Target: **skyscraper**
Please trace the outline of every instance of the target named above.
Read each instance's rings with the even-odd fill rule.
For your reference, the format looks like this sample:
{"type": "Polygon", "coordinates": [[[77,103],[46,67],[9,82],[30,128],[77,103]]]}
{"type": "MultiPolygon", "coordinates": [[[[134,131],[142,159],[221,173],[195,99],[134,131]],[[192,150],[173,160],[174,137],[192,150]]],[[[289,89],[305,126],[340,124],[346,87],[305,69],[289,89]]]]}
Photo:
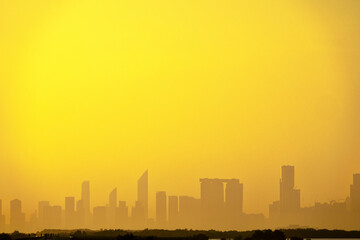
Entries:
{"type": "Polygon", "coordinates": [[[84,181],[82,184],[82,198],[81,198],[83,206],[85,212],[90,212],[90,185],[89,181],[84,181]]]}
{"type": "Polygon", "coordinates": [[[106,209],[106,212],[107,226],[111,228],[115,228],[116,226],[116,211],[117,205],[116,207],[117,201],[117,188],[114,188],[109,195],[109,201],[108,205],[106,209]]]}
{"type": "Polygon", "coordinates": [[[84,181],[82,184],[82,190],[81,194],[82,198],[81,197],[83,211],[84,215],[84,222],[86,226],[88,226],[90,222],[90,185],[89,181],[84,181]]]}
{"type": "Polygon", "coordinates": [[[355,214],[360,214],[360,174],[354,174],[353,177],[353,184],[350,185],[350,203],[351,211],[355,214]]]}
{"type": "Polygon", "coordinates": [[[75,222],[76,224],[75,217],[75,198],[73,197],[65,197],[65,224],[66,228],[75,228],[75,222]]]}
{"type": "Polygon", "coordinates": [[[40,228],[44,228],[45,224],[45,220],[44,216],[45,208],[50,205],[49,201],[39,201],[38,206],[38,212],[39,226],[40,228]]]}
{"type": "Polygon", "coordinates": [[[168,217],[169,227],[171,228],[175,228],[178,226],[179,222],[179,206],[178,196],[169,196],[168,199],[168,217]]]}
{"type": "Polygon", "coordinates": [[[139,179],[137,183],[137,200],[142,207],[144,212],[144,214],[140,214],[144,216],[146,222],[148,218],[148,171],[147,169],[139,179]]]}
{"type": "Polygon", "coordinates": [[[239,222],[242,216],[243,210],[243,184],[239,183],[239,179],[230,179],[226,181],[225,198],[225,204],[226,222],[227,226],[231,228],[237,227],[239,226],[239,222]]]}
{"type": "Polygon", "coordinates": [[[166,192],[164,191],[160,191],[156,192],[156,221],[157,227],[162,228],[164,228],[166,225],[166,218],[167,214],[166,207],[166,192]]]}
{"type": "Polygon", "coordinates": [[[5,230],[5,215],[2,214],[2,200],[0,200],[0,232],[4,232],[5,230]]]}
{"type": "Polygon", "coordinates": [[[116,207],[117,201],[117,188],[114,188],[109,195],[109,207],[114,208],[116,207]]]}
{"type": "Polygon", "coordinates": [[[25,227],[25,215],[22,211],[22,205],[20,200],[19,199],[15,199],[10,201],[10,226],[12,231],[14,230],[23,231],[25,227]]]}
{"type": "Polygon", "coordinates": [[[294,178],[295,174],[294,170],[294,166],[282,166],[282,177],[280,181],[280,208],[281,212],[285,214],[292,213],[300,209],[300,190],[294,188],[294,178]]]}
{"type": "Polygon", "coordinates": [[[218,228],[219,224],[223,224],[224,220],[224,189],[223,180],[219,179],[213,179],[206,178],[200,179],[201,187],[201,220],[205,229],[218,228]]]}

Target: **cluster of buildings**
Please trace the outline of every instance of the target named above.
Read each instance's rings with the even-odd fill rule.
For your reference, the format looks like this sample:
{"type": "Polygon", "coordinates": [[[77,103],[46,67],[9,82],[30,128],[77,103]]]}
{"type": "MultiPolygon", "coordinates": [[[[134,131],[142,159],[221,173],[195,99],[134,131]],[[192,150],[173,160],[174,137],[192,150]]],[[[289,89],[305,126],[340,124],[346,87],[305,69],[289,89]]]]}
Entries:
{"type": "Polygon", "coordinates": [[[15,199],[10,202],[10,216],[7,222],[2,212],[2,203],[0,199],[0,232],[10,232],[15,230],[29,232],[38,231],[44,229],[82,229],[86,228],[95,229],[142,229],[146,228],[173,229],[187,228],[196,229],[240,230],[268,228],[301,227],[355,229],[360,229],[360,174],[354,174],[353,182],[350,186],[350,196],[343,202],[317,203],[311,207],[300,208],[300,190],[295,188],[295,171],[294,166],[282,166],[282,172],[280,182],[280,198],[269,206],[269,219],[261,214],[247,214],[243,212],[243,184],[237,179],[200,178],[200,198],[195,198],[191,196],[167,196],[165,191],[156,191],[156,215],[154,220],[148,217],[148,170],[139,179],[137,185],[137,200],[130,210],[125,201],[117,201],[117,187],[110,192],[108,203],[104,206],[96,206],[91,209],[90,198],[90,182],[86,181],[82,183],[81,192],[81,199],[75,201],[75,197],[65,197],[65,208],[57,205],[52,205],[47,201],[40,201],[37,209],[30,217],[30,221],[25,221],[25,215],[22,211],[21,200],[15,199]]]}

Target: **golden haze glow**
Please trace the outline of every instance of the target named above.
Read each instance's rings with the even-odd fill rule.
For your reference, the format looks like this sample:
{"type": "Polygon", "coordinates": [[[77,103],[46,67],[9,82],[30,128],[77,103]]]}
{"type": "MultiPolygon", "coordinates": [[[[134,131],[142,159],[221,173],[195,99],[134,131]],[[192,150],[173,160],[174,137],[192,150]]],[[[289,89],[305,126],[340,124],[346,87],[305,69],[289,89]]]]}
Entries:
{"type": "Polygon", "coordinates": [[[92,205],[104,204],[110,191],[117,185],[120,198],[132,206],[136,193],[136,180],[145,169],[149,169],[150,193],[150,216],[154,215],[155,190],[166,190],[170,194],[187,194],[199,197],[199,177],[237,177],[244,183],[244,212],[267,212],[268,204],[277,199],[281,164],[296,165],[296,182],[301,191],[302,207],[317,201],[343,199],[347,196],[353,172],[360,172],[359,157],[359,50],[360,34],[358,13],[360,6],[359,1],[203,1],[199,0],[171,1],[10,1],[0,0],[0,194],[7,214],[10,199],[21,198],[26,214],[35,209],[39,200],[49,200],[54,204],[63,204],[64,196],[74,195],[79,198],[81,180],[91,180],[92,205]]]}

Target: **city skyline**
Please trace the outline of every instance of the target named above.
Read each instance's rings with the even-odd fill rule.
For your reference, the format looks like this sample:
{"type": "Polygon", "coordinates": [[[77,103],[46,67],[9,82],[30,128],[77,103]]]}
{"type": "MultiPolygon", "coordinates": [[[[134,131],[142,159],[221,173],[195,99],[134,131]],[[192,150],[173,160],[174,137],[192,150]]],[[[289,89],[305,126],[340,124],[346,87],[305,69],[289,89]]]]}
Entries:
{"type": "Polygon", "coordinates": [[[97,206],[91,206],[91,189],[89,180],[82,182],[80,199],[76,201],[76,197],[72,196],[64,197],[64,205],[53,205],[48,201],[38,201],[38,207],[27,220],[22,209],[22,201],[18,199],[10,200],[10,217],[2,213],[3,205],[0,199],[0,231],[12,231],[16,230],[32,232],[47,229],[141,229],[149,228],[160,229],[179,229],[183,228],[227,230],[250,230],[258,228],[275,228],[295,226],[300,227],[311,227],[316,228],[323,227],[331,229],[341,228],[350,230],[358,228],[360,212],[360,173],[353,173],[353,181],[349,186],[349,194],[344,202],[332,201],[325,203],[316,202],[310,207],[301,206],[300,195],[300,189],[295,189],[295,166],[285,165],[281,167],[280,190],[279,198],[269,205],[269,218],[262,214],[256,214],[242,211],[244,201],[243,194],[244,184],[237,179],[200,178],[200,197],[181,195],[168,195],[166,191],[155,191],[153,195],[155,199],[155,216],[148,218],[149,191],[148,169],[141,175],[137,182],[137,188],[138,194],[137,199],[133,205],[118,198],[117,186],[108,194],[108,201],[105,205],[97,206]]]}
{"type": "Polygon", "coordinates": [[[149,219],[157,224],[175,227],[187,220],[189,225],[201,228],[237,227],[243,220],[250,226],[260,223],[307,225],[321,222],[330,226],[353,227],[351,212],[360,210],[359,182],[360,164],[360,0],[277,0],[181,0],[177,1],[159,0],[60,0],[0,0],[0,190],[1,208],[0,225],[5,221],[12,226],[22,227],[24,220],[36,226],[59,226],[59,215],[66,226],[88,226],[95,217],[97,226],[112,227],[124,222],[128,210],[134,228],[146,228],[149,219]],[[335,215],[345,218],[344,224],[336,222],[335,215]],[[170,222],[163,223],[167,213],[170,222]]]}

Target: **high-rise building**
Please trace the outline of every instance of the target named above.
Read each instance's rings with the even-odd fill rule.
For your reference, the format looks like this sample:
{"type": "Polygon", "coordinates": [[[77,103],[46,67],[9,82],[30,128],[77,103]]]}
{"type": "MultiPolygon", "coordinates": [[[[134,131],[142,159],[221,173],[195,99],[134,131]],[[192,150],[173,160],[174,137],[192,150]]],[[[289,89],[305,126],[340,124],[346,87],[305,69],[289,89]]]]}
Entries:
{"type": "Polygon", "coordinates": [[[0,232],[4,232],[5,230],[5,215],[2,214],[2,200],[0,200],[0,232]]]}
{"type": "Polygon", "coordinates": [[[353,214],[360,214],[360,174],[354,174],[353,177],[353,184],[350,185],[350,208],[353,214]]]}
{"type": "Polygon", "coordinates": [[[220,227],[220,225],[224,223],[224,187],[223,180],[219,179],[213,179],[206,178],[200,179],[201,187],[201,221],[203,225],[203,228],[208,229],[216,229],[220,227]]]}
{"type": "Polygon", "coordinates": [[[25,215],[22,211],[22,205],[20,200],[19,199],[15,199],[10,201],[10,226],[12,231],[16,230],[21,231],[23,231],[25,227],[25,215]]]}
{"type": "Polygon", "coordinates": [[[43,228],[48,229],[59,229],[62,227],[61,224],[61,220],[62,210],[61,206],[54,206],[48,205],[43,208],[43,217],[44,223],[43,228]]]}
{"type": "Polygon", "coordinates": [[[281,174],[280,185],[280,200],[275,202],[269,206],[269,216],[271,220],[275,227],[285,224],[298,224],[298,216],[300,212],[300,190],[295,189],[295,171],[294,166],[282,166],[281,170],[282,170],[281,174]]]}
{"type": "Polygon", "coordinates": [[[139,179],[137,183],[137,200],[142,207],[144,212],[142,215],[144,216],[144,222],[146,222],[148,218],[148,171],[147,169],[139,179]]]}
{"type": "Polygon", "coordinates": [[[117,226],[118,226],[123,229],[127,227],[128,227],[128,208],[125,201],[119,201],[117,210],[116,221],[117,226]]]}
{"type": "Polygon", "coordinates": [[[38,206],[38,213],[39,225],[40,229],[46,228],[45,227],[45,225],[46,221],[45,223],[44,212],[45,208],[49,206],[50,205],[49,201],[39,201],[38,206]]]}
{"type": "Polygon", "coordinates": [[[116,211],[117,205],[116,207],[117,201],[117,188],[114,188],[109,195],[109,201],[106,212],[107,218],[107,226],[111,228],[113,228],[117,227],[116,224],[116,211]]]}
{"type": "Polygon", "coordinates": [[[81,194],[82,198],[81,198],[83,205],[84,211],[90,213],[90,185],[89,181],[84,181],[82,184],[82,190],[81,194]]]}
{"type": "Polygon", "coordinates": [[[93,210],[94,228],[97,229],[106,228],[106,207],[104,206],[97,206],[99,207],[94,207],[93,210]]]}
{"type": "Polygon", "coordinates": [[[175,228],[178,226],[179,222],[179,205],[178,196],[169,196],[168,199],[168,219],[169,227],[171,228],[175,228]]]}
{"type": "Polygon", "coordinates": [[[90,182],[88,181],[84,181],[82,184],[82,189],[81,193],[82,199],[81,197],[83,212],[84,218],[84,222],[85,226],[89,226],[91,221],[90,202],[90,182]]]}
{"type": "Polygon", "coordinates": [[[65,197],[65,227],[68,228],[75,228],[76,221],[75,210],[75,198],[73,197],[65,197]]]}
{"type": "Polygon", "coordinates": [[[156,192],[156,221],[157,227],[162,228],[164,228],[166,225],[166,219],[167,215],[166,206],[166,192],[164,191],[160,191],[156,192]]]}
{"type": "Polygon", "coordinates": [[[83,201],[82,200],[78,200],[76,203],[76,227],[81,228],[85,227],[85,214],[83,205],[83,201]]]}
{"type": "Polygon", "coordinates": [[[295,175],[294,166],[282,166],[282,177],[280,181],[280,211],[285,214],[289,214],[288,213],[292,214],[300,209],[300,190],[294,188],[294,177],[295,175]]]}
{"type": "Polygon", "coordinates": [[[143,208],[142,202],[138,201],[136,201],[135,204],[136,205],[132,207],[131,216],[131,227],[135,229],[141,229],[145,227],[146,226],[145,213],[144,206],[143,208]]]}
{"type": "Polygon", "coordinates": [[[226,181],[225,198],[225,205],[226,223],[227,227],[231,228],[238,227],[243,213],[243,184],[239,183],[239,179],[230,179],[226,181]]]}
{"type": "Polygon", "coordinates": [[[200,223],[201,217],[200,213],[201,205],[201,200],[193,197],[187,196],[179,196],[179,227],[182,228],[199,228],[201,227],[199,223],[200,223]]]}
{"type": "Polygon", "coordinates": [[[114,208],[116,208],[117,200],[117,188],[114,188],[109,195],[109,207],[114,208]]]}

